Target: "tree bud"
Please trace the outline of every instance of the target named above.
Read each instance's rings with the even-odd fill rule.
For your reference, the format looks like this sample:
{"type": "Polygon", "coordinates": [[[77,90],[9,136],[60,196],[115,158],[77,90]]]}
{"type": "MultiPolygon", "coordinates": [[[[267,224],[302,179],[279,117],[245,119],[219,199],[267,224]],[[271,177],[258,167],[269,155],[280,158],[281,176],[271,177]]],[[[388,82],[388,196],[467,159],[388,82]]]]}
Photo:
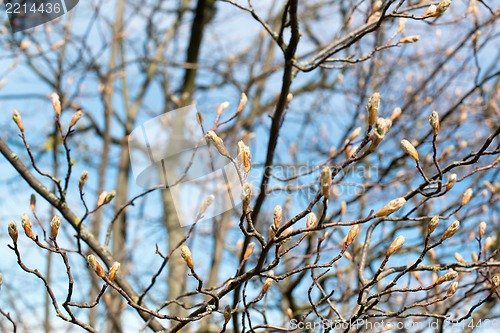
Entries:
{"type": "Polygon", "coordinates": [[[280,205],[276,205],[274,209],[273,216],[273,224],[276,231],[279,227],[282,220],[282,208],[280,205]]]}
{"type": "Polygon", "coordinates": [[[416,161],[418,162],[419,160],[419,156],[417,151],[415,147],[407,140],[402,140],[400,143],[403,150],[416,161]]]}
{"type": "Polygon", "coordinates": [[[32,230],[32,226],[29,218],[27,214],[23,214],[21,219],[22,225],[23,228],[27,237],[31,239],[36,239],[32,230]]]}
{"type": "Polygon", "coordinates": [[[438,113],[435,111],[433,111],[430,116],[429,119],[429,124],[431,125],[433,132],[434,136],[437,136],[440,128],[440,124],[439,117],[438,113]]]}
{"type": "Polygon", "coordinates": [[[378,217],[386,216],[398,210],[406,203],[406,199],[404,197],[400,197],[391,201],[387,204],[374,215],[378,217]]]}
{"type": "Polygon", "coordinates": [[[442,238],[443,241],[447,239],[452,237],[458,230],[460,226],[460,222],[457,220],[456,220],[449,226],[443,235],[442,238]]]}
{"type": "Polygon", "coordinates": [[[62,109],[60,101],[59,95],[55,93],[52,93],[51,96],[52,103],[54,111],[55,111],[58,116],[61,114],[62,109]]]}
{"type": "Polygon", "coordinates": [[[471,200],[473,192],[471,188],[468,188],[464,193],[462,197],[461,204],[463,206],[465,205],[471,200]]]}
{"type": "Polygon", "coordinates": [[[380,93],[377,92],[373,94],[372,95],[369,100],[367,105],[368,115],[368,123],[369,127],[374,125],[377,118],[377,113],[379,108],[380,102],[380,93]]]}
{"type": "Polygon", "coordinates": [[[321,189],[323,196],[327,199],[329,198],[330,194],[330,189],[332,182],[332,172],[330,168],[331,167],[325,166],[322,170],[320,176],[320,181],[321,189]]]}
{"type": "Polygon", "coordinates": [[[89,255],[87,258],[87,260],[90,266],[95,272],[99,277],[104,278],[105,276],[105,272],[104,270],[94,255],[89,255]]]}
{"type": "Polygon", "coordinates": [[[352,244],[359,231],[360,227],[359,224],[354,224],[356,225],[352,225],[348,233],[345,241],[344,246],[346,248],[352,244]]]}
{"type": "Polygon", "coordinates": [[[230,157],[229,153],[224,145],[223,141],[213,130],[207,132],[206,136],[206,140],[210,142],[214,145],[221,155],[226,157],[230,157]]]}
{"type": "Polygon", "coordinates": [[[8,230],[9,235],[15,244],[18,240],[18,231],[17,226],[15,221],[11,221],[10,223],[9,221],[8,230]]]}
{"type": "Polygon", "coordinates": [[[80,192],[83,192],[83,188],[88,179],[88,171],[86,170],[84,170],[81,175],[79,179],[79,188],[80,192]]]}
{"type": "Polygon", "coordinates": [[[18,111],[14,109],[12,113],[12,118],[13,120],[16,124],[21,132],[22,133],[24,133],[25,129],[23,123],[22,118],[18,111]]]}
{"type": "Polygon", "coordinates": [[[456,281],[452,283],[449,288],[446,295],[448,297],[452,297],[456,292],[458,285],[458,281],[457,283],[456,281]]]}
{"type": "Polygon", "coordinates": [[[69,128],[71,129],[77,124],[81,117],[82,117],[83,113],[81,110],[78,110],[72,117],[70,121],[69,128]]]}
{"type": "Polygon", "coordinates": [[[187,266],[192,270],[194,269],[194,263],[193,261],[191,252],[189,248],[185,245],[183,245],[180,250],[181,252],[181,256],[184,260],[185,261],[187,266]]]}
{"type": "Polygon", "coordinates": [[[433,216],[435,217],[432,217],[428,224],[427,233],[429,235],[431,235],[437,227],[439,223],[439,217],[437,216],[433,216]]]}
{"type": "Polygon", "coordinates": [[[393,241],[389,247],[389,248],[386,255],[388,257],[390,256],[398,250],[400,249],[403,244],[405,240],[405,237],[401,235],[400,235],[393,241]]]}
{"type": "Polygon", "coordinates": [[[450,271],[448,272],[442,276],[436,281],[436,285],[439,285],[445,282],[448,282],[453,280],[458,277],[458,273],[454,271],[450,271]]]}
{"type": "Polygon", "coordinates": [[[57,238],[59,230],[60,224],[60,217],[57,215],[55,215],[52,219],[50,225],[51,227],[51,231],[50,238],[54,240],[57,238]]]}
{"type": "Polygon", "coordinates": [[[110,281],[114,281],[115,277],[121,266],[122,265],[118,262],[115,262],[110,269],[108,273],[108,278],[110,281]]]}

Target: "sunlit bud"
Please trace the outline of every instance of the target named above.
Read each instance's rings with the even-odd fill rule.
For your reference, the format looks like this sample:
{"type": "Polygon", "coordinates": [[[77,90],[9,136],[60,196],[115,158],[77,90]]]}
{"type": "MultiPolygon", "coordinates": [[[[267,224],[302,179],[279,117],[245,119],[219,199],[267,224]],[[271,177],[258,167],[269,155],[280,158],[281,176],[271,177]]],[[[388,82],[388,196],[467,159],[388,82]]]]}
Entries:
{"type": "Polygon", "coordinates": [[[194,269],[194,263],[193,261],[191,252],[189,248],[185,245],[183,245],[180,250],[181,252],[181,256],[184,260],[185,261],[187,266],[192,270],[194,269]]]}
{"type": "Polygon", "coordinates": [[[455,259],[460,263],[466,263],[466,260],[457,252],[455,252],[454,255],[455,259]]]}
{"type": "Polygon", "coordinates": [[[221,155],[228,157],[230,157],[229,153],[224,145],[223,140],[213,131],[208,131],[206,135],[206,140],[210,142],[214,145],[221,155]]]}
{"type": "Polygon", "coordinates": [[[399,43],[406,44],[418,42],[420,38],[420,36],[416,35],[412,35],[414,36],[408,36],[401,39],[400,39],[399,43]]]}
{"type": "Polygon", "coordinates": [[[344,247],[345,248],[346,248],[352,244],[360,229],[359,224],[352,225],[349,231],[345,240],[344,247]]]}
{"type": "Polygon", "coordinates": [[[457,176],[455,173],[449,175],[447,184],[446,185],[446,190],[448,191],[455,185],[457,176]]]}
{"type": "Polygon", "coordinates": [[[243,261],[246,261],[250,256],[253,252],[255,247],[255,243],[251,242],[248,245],[246,250],[244,254],[243,261]]]}
{"type": "Polygon", "coordinates": [[[81,193],[83,190],[83,188],[88,179],[88,171],[86,170],[84,170],[81,175],[79,181],[79,189],[81,193]]]}
{"type": "Polygon", "coordinates": [[[358,137],[362,130],[362,129],[363,128],[359,127],[355,129],[351,134],[348,140],[351,141],[358,137]]]}
{"type": "Polygon", "coordinates": [[[375,125],[374,134],[381,139],[385,138],[384,137],[388,132],[392,125],[392,120],[391,120],[387,118],[377,118],[375,125]]]}
{"type": "Polygon", "coordinates": [[[435,136],[439,134],[438,133],[440,128],[439,114],[435,111],[433,111],[430,116],[429,119],[429,124],[431,125],[433,132],[433,133],[435,136]]]}
{"type": "Polygon", "coordinates": [[[436,15],[439,16],[443,14],[449,7],[451,4],[451,0],[443,0],[443,1],[439,3],[436,9],[436,15]]]}
{"type": "Polygon", "coordinates": [[[487,225],[486,222],[483,221],[479,224],[478,229],[479,238],[483,238],[484,235],[486,230],[487,225]]]}
{"type": "Polygon", "coordinates": [[[396,120],[402,113],[402,109],[400,107],[396,107],[393,111],[393,113],[391,115],[390,119],[392,122],[396,120]]]}
{"type": "Polygon", "coordinates": [[[23,228],[27,237],[31,239],[34,239],[35,237],[32,230],[32,226],[29,218],[27,214],[23,214],[21,219],[22,225],[23,228]]]}
{"type": "Polygon", "coordinates": [[[101,206],[107,204],[115,197],[116,193],[114,190],[113,191],[108,193],[107,191],[102,192],[98,199],[97,206],[101,206]]]}
{"type": "Polygon", "coordinates": [[[484,247],[484,251],[487,252],[488,252],[491,247],[493,244],[493,238],[491,237],[487,237],[485,240],[484,247]]]}
{"type": "Polygon", "coordinates": [[[20,52],[21,51],[23,51],[29,48],[30,44],[31,43],[27,40],[22,40],[19,45],[20,52]]]}
{"type": "Polygon", "coordinates": [[[108,278],[110,281],[114,281],[115,277],[121,266],[122,265],[118,262],[115,262],[110,269],[108,273],[108,278]]]}
{"type": "Polygon", "coordinates": [[[229,107],[230,103],[226,101],[222,103],[221,103],[217,111],[217,114],[220,115],[229,107]]]}
{"type": "Polygon", "coordinates": [[[428,224],[428,228],[427,229],[428,235],[432,234],[437,227],[439,223],[439,217],[437,216],[433,216],[435,217],[432,217],[428,224]]]}
{"type": "Polygon", "coordinates": [[[317,219],[316,214],[315,214],[311,212],[311,213],[308,214],[306,220],[306,227],[310,229],[316,227],[317,223],[317,219]]]}
{"type": "Polygon", "coordinates": [[[430,5],[426,11],[423,15],[423,17],[430,17],[435,15],[436,13],[436,8],[438,8],[434,5],[430,5]]]}
{"type": "Polygon", "coordinates": [[[15,122],[22,134],[25,130],[22,119],[18,111],[14,109],[12,113],[12,118],[14,122],[15,122]]]}
{"type": "Polygon", "coordinates": [[[232,313],[230,305],[226,305],[224,308],[223,314],[224,318],[225,324],[227,324],[231,318],[232,313]]]}
{"type": "Polygon", "coordinates": [[[50,49],[53,51],[54,51],[61,47],[65,44],[65,41],[63,40],[59,40],[61,41],[58,41],[51,45],[50,49]]]}
{"type": "Polygon", "coordinates": [[[347,204],[346,201],[342,201],[341,204],[340,215],[343,216],[346,212],[347,208],[347,204]]]}
{"type": "Polygon", "coordinates": [[[211,194],[203,201],[199,211],[199,216],[202,216],[205,212],[208,207],[212,204],[215,199],[215,196],[211,194]]]}
{"type": "Polygon", "coordinates": [[[274,209],[273,216],[273,224],[276,231],[279,227],[282,220],[282,208],[280,205],[276,205],[274,209]]]}
{"type": "Polygon", "coordinates": [[[329,198],[330,194],[330,189],[332,182],[332,173],[331,168],[327,166],[322,169],[320,176],[320,181],[321,189],[323,196],[327,199],[329,198]]]}
{"type": "Polygon", "coordinates": [[[442,276],[436,281],[436,285],[439,285],[445,282],[448,282],[453,280],[457,278],[458,277],[458,273],[454,271],[449,271],[442,276]]]}
{"type": "Polygon", "coordinates": [[[458,286],[458,282],[453,282],[450,286],[446,294],[447,297],[452,297],[456,292],[458,286]]]}
{"type": "Polygon", "coordinates": [[[417,151],[415,147],[407,140],[401,140],[400,144],[402,149],[410,156],[416,161],[419,161],[419,156],[417,151]]]}
{"type": "Polygon", "coordinates": [[[10,223],[9,221],[8,230],[9,236],[10,236],[14,243],[16,243],[18,239],[18,231],[17,226],[15,222],[16,221],[11,221],[10,223]]]}
{"type": "Polygon", "coordinates": [[[407,20],[406,18],[400,18],[398,24],[398,28],[397,33],[401,33],[405,28],[407,20]]]}
{"type": "Polygon", "coordinates": [[[353,259],[352,254],[350,252],[346,251],[345,250],[344,255],[348,260],[352,261],[353,259]]]}
{"type": "Polygon", "coordinates": [[[51,230],[50,238],[55,240],[57,237],[59,231],[60,225],[60,217],[57,215],[55,215],[50,222],[51,230]]]}
{"type": "Polygon", "coordinates": [[[261,291],[261,294],[265,294],[268,291],[272,284],[273,280],[274,279],[268,278],[267,278],[264,283],[261,291]]]}
{"type": "Polygon", "coordinates": [[[373,126],[375,124],[380,103],[380,93],[376,92],[370,98],[367,105],[368,115],[368,124],[369,126],[373,126]]]}
{"type": "Polygon", "coordinates": [[[32,211],[33,212],[34,212],[36,208],[36,196],[33,194],[31,194],[30,201],[30,207],[32,211]]]}
{"type": "Polygon", "coordinates": [[[51,96],[52,103],[54,111],[55,111],[58,116],[61,114],[62,109],[59,96],[55,93],[52,93],[51,96]]]}
{"type": "Polygon", "coordinates": [[[457,220],[456,220],[449,226],[445,232],[442,237],[442,240],[445,240],[452,237],[458,230],[460,226],[460,222],[457,220]]]}
{"type": "Polygon", "coordinates": [[[429,257],[431,260],[435,260],[436,258],[436,254],[434,249],[431,249],[428,251],[429,257]]]}
{"type": "Polygon", "coordinates": [[[403,244],[405,240],[405,237],[401,235],[400,235],[392,242],[388,249],[386,256],[389,257],[399,249],[400,249],[403,244]]]}
{"type": "Polygon", "coordinates": [[[477,262],[479,260],[478,256],[475,252],[471,252],[471,257],[473,261],[473,262],[477,262]]]}
{"type": "Polygon", "coordinates": [[[89,265],[96,273],[99,277],[104,278],[105,276],[105,272],[101,265],[100,264],[97,259],[94,255],[89,255],[87,258],[89,265]]]}
{"type": "Polygon", "coordinates": [[[247,182],[243,185],[241,194],[242,204],[243,211],[246,212],[249,206],[252,192],[252,188],[250,183],[247,182]]]}
{"type": "Polygon", "coordinates": [[[291,308],[288,308],[287,311],[287,315],[290,320],[291,320],[295,317],[293,317],[293,312],[291,308]]]}
{"type": "Polygon", "coordinates": [[[461,204],[463,206],[467,204],[470,200],[472,196],[472,192],[473,193],[471,188],[468,188],[464,193],[462,197],[461,204]]]}
{"type": "Polygon", "coordinates": [[[492,283],[491,287],[492,291],[496,291],[500,285],[500,275],[494,275],[492,279],[492,283]]]}
{"type": "Polygon", "coordinates": [[[240,162],[243,166],[246,173],[248,173],[251,167],[251,153],[249,148],[243,141],[239,141],[238,144],[238,157],[240,161],[240,162]]]}
{"type": "Polygon", "coordinates": [[[239,114],[244,108],[247,103],[248,99],[245,93],[242,93],[241,96],[239,104],[237,111],[237,114],[239,114]]]}
{"type": "Polygon", "coordinates": [[[383,207],[383,208],[376,212],[375,216],[378,217],[386,216],[398,210],[406,203],[406,199],[404,197],[400,197],[391,201],[383,207]]]}
{"type": "Polygon", "coordinates": [[[77,124],[81,117],[82,117],[83,113],[81,110],[79,110],[73,115],[70,121],[69,128],[71,129],[77,124]]]}

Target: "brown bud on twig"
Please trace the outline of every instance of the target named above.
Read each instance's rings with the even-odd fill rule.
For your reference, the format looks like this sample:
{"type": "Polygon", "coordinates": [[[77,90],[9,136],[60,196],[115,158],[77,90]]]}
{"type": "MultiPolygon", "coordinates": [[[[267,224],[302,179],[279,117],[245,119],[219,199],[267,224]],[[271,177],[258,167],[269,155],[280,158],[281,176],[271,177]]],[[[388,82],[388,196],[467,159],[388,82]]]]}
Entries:
{"type": "Polygon", "coordinates": [[[401,39],[400,39],[399,43],[404,44],[416,43],[417,42],[420,40],[420,36],[418,35],[411,35],[413,36],[408,36],[401,39]]]}
{"type": "Polygon", "coordinates": [[[362,128],[360,127],[356,127],[358,128],[354,129],[349,138],[348,141],[351,141],[358,137],[362,130],[362,128]]]}
{"type": "Polygon", "coordinates": [[[61,114],[62,109],[60,101],[59,95],[55,93],[52,93],[51,96],[52,103],[54,111],[55,111],[58,116],[61,114]]]}
{"type": "Polygon", "coordinates": [[[316,227],[318,221],[316,215],[312,212],[308,214],[306,220],[306,227],[310,229],[316,227]]]}
{"type": "Polygon", "coordinates": [[[34,233],[33,233],[32,229],[32,225],[29,218],[27,214],[23,214],[21,219],[22,225],[23,228],[27,237],[31,239],[35,239],[34,233]]]}
{"type": "Polygon", "coordinates": [[[330,194],[330,189],[332,182],[332,172],[330,168],[331,167],[325,166],[322,170],[320,176],[320,181],[321,189],[323,196],[327,199],[329,198],[330,194]]]}
{"type": "Polygon", "coordinates": [[[461,204],[463,206],[465,205],[471,200],[472,196],[473,193],[471,188],[468,188],[464,193],[462,197],[461,204]]]}
{"type": "Polygon", "coordinates": [[[210,142],[214,145],[221,155],[229,158],[230,156],[224,144],[222,139],[213,131],[212,130],[207,132],[206,136],[206,140],[210,142]]]}
{"type": "Polygon", "coordinates": [[[479,259],[477,254],[473,251],[472,253],[471,251],[471,257],[473,261],[473,262],[477,262],[479,259]]]}
{"type": "Polygon", "coordinates": [[[455,173],[449,175],[447,184],[446,185],[446,190],[449,191],[455,184],[457,176],[455,173]]]}
{"type": "Polygon", "coordinates": [[[486,230],[487,225],[486,222],[482,221],[482,223],[481,221],[478,227],[478,230],[479,238],[483,238],[484,235],[486,230]]]}
{"type": "Polygon", "coordinates": [[[251,242],[248,245],[246,250],[244,254],[243,261],[246,261],[250,256],[253,252],[255,247],[255,243],[251,242]]]}
{"type": "Polygon", "coordinates": [[[246,173],[250,172],[251,164],[251,153],[249,148],[244,142],[240,140],[238,143],[238,157],[246,173]]]}
{"type": "Polygon", "coordinates": [[[267,293],[267,292],[271,286],[273,281],[273,279],[269,278],[267,278],[264,283],[261,291],[262,296],[263,294],[267,293]]]}
{"type": "Polygon", "coordinates": [[[466,260],[459,254],[461,253],[455,252],[454,255],[455,259],[460,263],[466,263],[466,260]]]}
{"type": "Polygon", "coordinates": [[[203,201],[199,211],[199,216],[202,216],[205,212],[208,207],[212,204],[215,199],[215,196],[211,194],[203,201]]]}
{"type": "Polygon", "coordinates": [[[458,287],[458,281],[457,283],[456,281],[452,283],[449,288],[446,294],[447,297],[451,297],[455,294],[458,287]]]}
{"type": "Polygon", "coordinates": [[[378,211],[376,212],[375,216],[378,217],[386,216],[398,210],[406,203],[406,199],[404,197],[400,197],[391,201],[378,211]]]}
{"type": "Polygon", "coordinates": [[[492,246],[494,242],[493,243],[493,239],[492,237],[488,237],[485,239],[484,246],[484,252],[487,253],[490,249],[492,246]]]}
{"type": "Polygon", "coordinates": [[[9,221],[8,230],[9,235],[15,244],[18,240],[18,231],[17,226],[15,221],[11,221],[10,223],[9,221]]]}
{"type": "Polygon", "coordinates": [[[494,293],[498,288],[500,285],[500,275],[496,275],[492,277],[492,281],[491,288],[494,293]]]}
{"type": "Polygon", "coordinates": [[[110,192],[109,193],[105,191],[101,193],[101,194],[98,199],[97,206],[100,207],[100,206],[108,204],[114,198],[116,194],[116,193],[114,190],[110,192]]]}
{"type": "Polygon", "coordinates": [[[83,113],[81,110],[78,110],[72,117],[70,121],[69,128],[71,129],[77,124],[81,117],[82,117],[83,113]]]}
{"type": "Polygon", "coordinates": [[[181,252],[181,256],[184,260],[189,268],[192,270],[194,269],[194,263],[193,261],[191,252],[189,248],[185,245],[183,245],[180,250],[181,252]]]}
{"type": "Polygon", "coordinates": [[[246,212],[249,206],[252,192],[252,188],[250,183],[246,182],[247,183],[244,183],[241,194],[242,204],[243,211],[246,212]]]}
{"type": "Polygon", "coordinates": [[[448,9],[451,4],[451,0],[442,0],[438,5],[435,12],[435,16],[440,16],[448,9]]]}
{"type": "Polygon", "coordinates": [[[433,111],[430,116],[429,119],[429,124],[431,125],[434,137],[435,136],[437,136],[440,128],[440,122],[438,113],[435,111],[433,111]]]}
{"type": "Polygon", "coordinates": [[[346,248],[352,244],[360,229],[359,224],[352,225],[348,233],[345,241],[344,246],[346,248]]]}
{"type": "Polygon", "coordinates": [[[389,247],[389,248],[386,255],[388,257],[390,256],[398,250],[400,249],[403,244],[405,240],[405,237],[402,235],[400,235],[393,241],[389,247]]]}
{"type": "Polygon", "coordinates": [[[31,194],[30,201],[30,207],[32,211],[33,212],[34,212],[36,208],[36,196],[33,194],[31,194]]]}
{"type": "Polygon", "coordinates": [[[79,179],[79,188],[80,192],[83,192],[83,188],[88,179],[88,171],[86,170],[84,170],[81,175],[79,179]]]}
{"type": "Polygon", "coordinates": [[[274,209],[273,216],[273,225],[276,231],[278,229],[282,220],[282,208],[280,205],[276,205],[274,209]]]}
{"type": "Polygon", "coordinates": [[[288,308],[287,311],[287,315],[290,320],[292,320],[294,318],[293,315],[293,310],[290,308],[288,308]]]}
{"type": "Polygon", "coordinates": [[[242,93],[241,96],[239,104],[237,111],[237,114],[239,114],[244,108],[247,103],[248,99],[245,93],[242,93]]]}
{"type": "Polygon", "coordinates": [[[229,107],[230,103],[228,101],[224,101],[226,102],[221,103],[217,111],[217,113],[219,116],[229,107]]]}
{"type": "Polygon", "coordinates": [[[115,277],[121,266],[122,265],[118,262],[115,262],[110,269],[108,273],[108,278],[110,281],[114,281],[115,277]]]}
{"type": "Polygon", "coordinates": [[[230,305],[226,305],[223,312],[224,320],[225,324],[227,324],[231,318],[232,314],[231,307],[230,305]]]}
{"type": "Polygon", "coordinates": [[[400,145],[401,143],[401,148],[410,156],[416,161],[418,162],[419,160],[419,156],[417,151],[415,147],[407,140],[401,140],[400,145]]]}
{"type": "Polygon", "coordinates": [[[453,280],[458,277],[458,273],[454,271],[449,271],[442,276],[436,281],[436,285],[439,285],[445,282],[448,282],[453,280]]]}
{"type": "Polygon", "coordinates": [[[101,265],[100,264],[97,259],[94,255],[89,255],[87,258],[87,260],[90,266],[96,273],[99,277],[104,278],[105,276],[105,272],[101,265]]]}
{"type": "Polygon", "coordinates": [[[57,215],[55,215],[52,219],[50,225],[51,227],[51,231],[50,238],[54,240],[57,238],[59,230],[60,224],[60,217],[57,215]]]}
{"type": "Polygon", "coordinates": [[[434,5],[430,5],[426,11],[423,15],[423,17],[430,17],[435,16],[436,12],[436,6],[434,5]]]}
{"type": "Polygon", "coordinates": [[[368,123],[369,127],[374,125],[377,118],[377,114],[380,104],[380,93],[377,92],[373,94],[372,95],[369,100],[367,105],[368,115],[368,123]]]}
{"type": "Polygon", "coordinates": [[[460,222],[457,220],[456,220],[449,226],[443,235],[442,238],[443,241],[447,239],[452,237],[458,230],[460,226],[460,222]]]}
{"type": "Polygon", "coordinates": [[[427,233],[429,235],[431,235],[437,227],[439,223],[439,217],[437,216],[433,216],[435,217],[432,217],[428,224],[427,233]]]}
{"type": "Polygon", "coordinates": [[[16,124],[21,132],[22,133],[24,133],[25,129],[23,123],[22,118],[18,111],[14,109],[12,113],[12,118],[13,120],[16,124]]]}

